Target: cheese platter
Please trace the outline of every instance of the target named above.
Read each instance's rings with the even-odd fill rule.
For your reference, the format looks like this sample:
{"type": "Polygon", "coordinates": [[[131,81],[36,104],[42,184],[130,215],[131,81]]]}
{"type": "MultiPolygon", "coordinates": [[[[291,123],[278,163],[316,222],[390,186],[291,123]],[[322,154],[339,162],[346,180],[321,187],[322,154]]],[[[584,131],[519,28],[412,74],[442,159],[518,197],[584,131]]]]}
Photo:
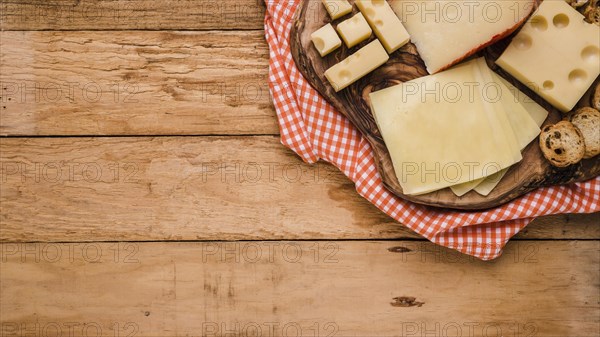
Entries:
{"type": "MultiPolygon", "coordinates": [[[[565,84],[560,76],[543,78],[545,92],[530,83],[538,79],[528,70],[545,62],[531,57],[530,63],[521,56],[524,50],[533,55],[547,36],[560,37],[564,28],[575,29],[578,17],[568,11],[565,19],[562,12],[555,15],[550,4],[541,10],[539,0],[481,1],[482,7],[496,3],[495,12],[511,12],[509,16],[500,17],[489,10],[478,16],[472,0],[468,12],[460,8],[441,8],[434,5],[450,3],[430,0],[316,1],[305,0],[297,9],[290,37],[291,50],[296,65],[307,81],[330,103],[351,121],[372,147],[377,168],[386,187],[398,197],[423,205],[464,210],[479,210],[499,206],[537,188],[584,181],[600,175],[600,156],[596,155],[560,166],[550,157],[558,155],[540,147],[538,139],[541,129],[553,135],[552,126],[569,116],[569,111],[592,106],[595,91],[600,90],[600,81],[594,62],[600,64],[597,47],[583,39],[582,68],[571,70],[565,84]],[[494,103],[486,96],[461,95],[459,99],[447,99],[457,88],[457,78],[466,89],[473,89],[473,83],[491,83],[505,91],[494,103]],[[419,7],[432,5],[441,14],[428,23],[427,14],[411,21],[407,12],[420,14],[419,7]],[[472,158],[479,164],[494,162],[493,167],[473,172],[472,158]],[[432,101],[425,96],[436,96],[433,88],[445,95],[432,101]],[[411,96],[416,88],[422,88],[421,94],[411,96]],[[464,174],[449,174],[446,168],[464,174]],[[553,90],[564,94],[548,95],[553,90]],[[550,81],[553,88],[545,88],[550,81]]],[[[592,37],[596,32],[585,23],[584,33],[592,37]]]]}

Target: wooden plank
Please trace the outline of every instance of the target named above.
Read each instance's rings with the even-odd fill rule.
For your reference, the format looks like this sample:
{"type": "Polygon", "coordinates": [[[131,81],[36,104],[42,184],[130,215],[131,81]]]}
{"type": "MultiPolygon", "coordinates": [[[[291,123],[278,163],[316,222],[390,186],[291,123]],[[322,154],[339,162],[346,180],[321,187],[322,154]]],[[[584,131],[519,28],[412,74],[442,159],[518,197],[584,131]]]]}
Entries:
{"type": "MultiPolygon", "coordinates": [[[[250,137],[66,138],[0,138],[0,240],[14,242],[51,241],[234,240],[321,239],[391,239],[420,237],[381,212],[357,194],[352,183],[333,166],[323,163],[308,165],[282,146],[276,136],[250,137]]],[[[535,221],[521,237],[526,238],[569,238],[598,239],[600,214],[569,216],[563,215],[535,221]]]]}
{"type": "Polygon", "coordinates": [[[0,285],[3,336],[19,336],[36,331],[38,336],[51,335],[60,329],[65,337],[71,328],[74,335],[94,336],[455,336],[599,336],[600,296],[598,292],[600,258],[598,241],[520,241],[509,244],[504,256],[493,262],[478,261],[425,242],[404,241],[388,242],[301,241],[271,242],[140,243],[46,244],[2,244],[0,285]]]}
{"type": "Polygon", "coordinates": [[[0,135],[187,135],[210,134],[278,134],[278,127],[268,88],[268,49],[261,31],[214,32],[1,32],[2,47],[0,51],[0,98],[1,104],[0,135]]]}
{"type": "Polygon", "coordinates": [[[2,0],[0,4],[0,21],[2,30],[190,30],[231,29],[262,29],[265,9],[263,0],[223,0],[217,1],[199,0],[164,0],[160,1],[148,0],[16,0],[2,0]]]}

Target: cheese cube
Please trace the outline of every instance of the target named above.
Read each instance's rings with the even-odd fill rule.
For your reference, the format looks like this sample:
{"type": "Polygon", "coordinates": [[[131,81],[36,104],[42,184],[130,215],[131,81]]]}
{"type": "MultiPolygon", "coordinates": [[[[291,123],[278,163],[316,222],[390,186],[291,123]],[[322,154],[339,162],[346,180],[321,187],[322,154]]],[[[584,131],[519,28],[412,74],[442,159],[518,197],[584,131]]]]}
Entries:
{"type": "Polygon", "coordinates": [[[410,41],[410,36],[386,0],[357,0],[356,4],[373,29],[377,37],[380,39],[388,53],[392,53],[410,41]]]}
{"type": "Polygon", "coordinates": [[[369,25],[362,14],[363,13],[358,13],[352,17],[338,24],[337,30],[342,39],[348,48],[350,48],[365,40],[371,36],[372,31],[369,25]]]}
{"type": "Polygon", "coordinates": [[[600,73],[600,27],[584,22],[583,16],[564,1],[544,1],[518,34],[514,38],[511,43],[496,63],[505,70],[561,111],[566,112],[572,109],[600,73]]]}
{"type": "Polygon", "coordinates": [[[383,47],[379,40],[374,40],[344,60],[325,71],[325,76],[331,84],[336,92],[340,91],[383,64],[389,59],[389,56],[383,47]]]}
{"type": "Polygon", "coordinates": [[[311,39],[314,45],[319,52],[321,56],[324,56],[341,46],[341,41],[331,24],[327,24],[311,34],[311,39]]]}
{"type": "Polygon", "coordinates": [[[334,20],[352,12],[352,7],[347,0],[322,0],[322,2],[332,19],[334,20]]]}

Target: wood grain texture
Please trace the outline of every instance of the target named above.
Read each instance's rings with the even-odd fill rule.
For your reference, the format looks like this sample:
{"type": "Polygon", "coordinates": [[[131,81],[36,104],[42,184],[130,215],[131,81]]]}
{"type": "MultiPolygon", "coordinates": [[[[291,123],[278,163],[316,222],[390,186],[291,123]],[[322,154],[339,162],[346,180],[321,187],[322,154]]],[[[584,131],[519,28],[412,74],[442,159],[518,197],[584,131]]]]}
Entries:
{"type": "Polygon", "coordinates": [[[239,30],[262,29],[265,9],[264,2],[260,0],[221,0],[217,1],[205,0],[84,0],[1,0],[0,5],[0,23],[2,30],[177,30],[181,29],[190,30],[233,29],[239,30]]]}
{"type": "Polygon", "coordinates": [[[243,31],[227,32],[0,32],[2,47],[0,51],[0,98],[1,104],[0,135],[150,135],[245,134],[278,134],[278,127],[268,88],[268,49],[262,32],[243,31]]]}
{"type": "Polygon", "coordinates": [[[296,336],[296,328],[305,336],[597,336],[600,332],[597,320],[600,313],[598,286],[600,280],[598,242],[539,242],[525,241],[509,243],[504,256],[493,262],[478,261],[426,242],[397,241],[393,242],[292,242],[191,243],[81,244],[76,246],[65,244],[31,245],[3,244],[0,279],[2,326],[5,331],[48,330],[71,327],[76,333],[86,328],[103,330],[103,336],[168,336],[296,336]],[[258,327],[263,330],[261,334],[252,331],[258,327]]]}
{"type": "MultiPolygon", "coordinates": [[[[343,47],[322,58],[313,45],[310,35],[325,24],[331,21],[326,13],[315,14],[310,1],[304,1],[297,12],[291,34],[290,45],[295,62],[302,74],[315,89],[352,122],[372,146],[378,170],[386,187],[399,197],[416,203],[440,207],[468,210],[477,210],[497,207],[537,188],[588,180],[600,174],[600,156],[582,162],[564,169],[556,169],[544,158],[536,141],[532,142],[522,151],[523,159],[511,167],[501,181],[486,197],[472,191],[458,198],[449,188],[421,195],[405,195],[396,175],[390,155],[370,109],[369,98],[370,93],[393,85],[428,75],[425,65],[419,56],[416,47],[410,43],[391,54],[388,62],[337,94],[324,75],[325,71],[373,40],[375,36],[350,49],[343,47]]],[[[541,104],[550,112],[546,124],[557,122],[562,118],[562,114],[507,74],[501,73],[506,78],[541,104]]],[[[489,47],[477,56],[485,56],[491,69],[497,68],[493,62],[508,45],[510,37],[489,47]]],[[[589,99],[585,99],[583,104],[589,106],[589,99]]],[[[600,83],[599,78],[590,90],[600,83]]]]}
{"type": "MultiPolygon", "coordinates": [[[[333,166],[322,163],[309,166],[280,144],[276,136],[255,137],[73,138],[0,139],[0,240],[13,242],[46,241],[70,242],[79,241],[208,240],[345,239],[391,239],[420,237],[384,214],[358,195],[352,183],[333,166]]],[[[595,215],[557,216],[537,220],[522,234],[522,238],[600,238],[600,213],[595,215]]]]}

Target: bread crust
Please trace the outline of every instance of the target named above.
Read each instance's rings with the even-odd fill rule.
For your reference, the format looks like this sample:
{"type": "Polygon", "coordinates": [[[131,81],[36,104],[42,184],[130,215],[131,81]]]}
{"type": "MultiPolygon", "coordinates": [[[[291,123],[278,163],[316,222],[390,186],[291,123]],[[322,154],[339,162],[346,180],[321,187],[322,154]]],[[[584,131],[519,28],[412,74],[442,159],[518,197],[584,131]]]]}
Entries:
{"type": "Polygon", "coordinates": [[[591,107],[595,109],[600,111],[600,83],[598,84],[597,84],[591,97],[591,107]]]}

